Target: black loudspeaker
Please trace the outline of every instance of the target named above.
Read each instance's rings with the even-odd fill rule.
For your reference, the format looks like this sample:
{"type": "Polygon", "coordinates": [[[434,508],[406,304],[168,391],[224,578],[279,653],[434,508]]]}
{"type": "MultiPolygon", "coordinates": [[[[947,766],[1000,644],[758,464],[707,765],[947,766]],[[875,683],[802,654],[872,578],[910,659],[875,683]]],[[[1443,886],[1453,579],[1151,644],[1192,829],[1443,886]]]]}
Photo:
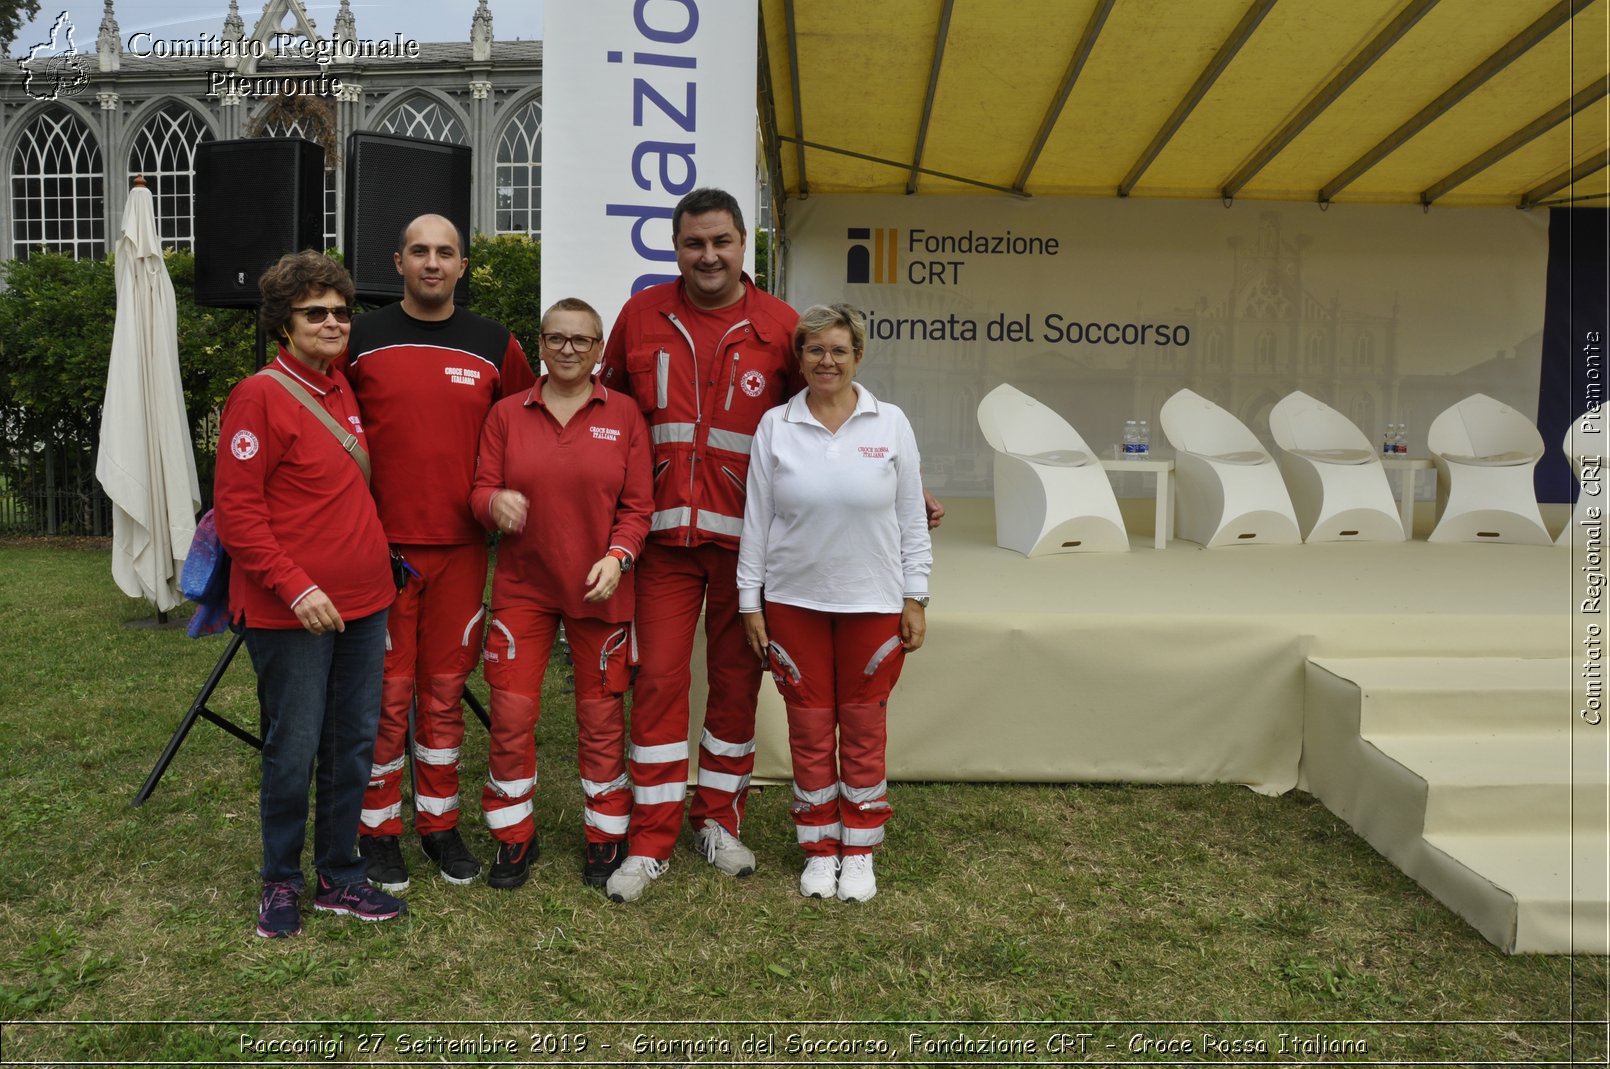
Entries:
{"type": "MultiPolygon", "coordinates": [[[[394,255],[402,229],[420,214],[440,214],[456,224],[467,241],[471,216],[471,149],[466,146],[378,133],[356,132],[347,141],[345,219],[345,262],[360,297],[372,302],[391,302],[403,297],[403,280],[396,270],[394,255]]],[[[468,272],[457,281],[455,303],[469,304],[468,272]]]]}
{"type": "Polygon", "coordinates": [[[259,303],[258,279],[262,272],[285,253],[309,249],[324,250],[324,149],[314,142],[287,137],[204,142],[195,147],[195,299],[199,305],[251,308],[259,303]]]}

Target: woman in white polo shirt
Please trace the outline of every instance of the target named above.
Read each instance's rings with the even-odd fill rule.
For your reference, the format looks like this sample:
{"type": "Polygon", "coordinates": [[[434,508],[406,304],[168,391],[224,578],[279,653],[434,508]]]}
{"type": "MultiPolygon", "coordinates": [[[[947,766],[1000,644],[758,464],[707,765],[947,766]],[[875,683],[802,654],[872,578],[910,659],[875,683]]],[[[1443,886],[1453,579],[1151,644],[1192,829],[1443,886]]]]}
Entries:
{"type": "Polygon", "coordinates": [[[877,893],[871,853],[883,840],[883,825],[890,816],[885,780],[886,704],[904,661],[924,640],[931,552],[915,437],[902,410],[878,399],[853,380],[864,354],[865,317],[847,304],[808,308],[795,329],[795,346],[808,387],[762,418],[753,441],[737,576],[740,604],[750,648],[769,665],[787,707],[794,778],[793,820],[807,860],[799,882],[802,896],[864,901],[877,893]]]}

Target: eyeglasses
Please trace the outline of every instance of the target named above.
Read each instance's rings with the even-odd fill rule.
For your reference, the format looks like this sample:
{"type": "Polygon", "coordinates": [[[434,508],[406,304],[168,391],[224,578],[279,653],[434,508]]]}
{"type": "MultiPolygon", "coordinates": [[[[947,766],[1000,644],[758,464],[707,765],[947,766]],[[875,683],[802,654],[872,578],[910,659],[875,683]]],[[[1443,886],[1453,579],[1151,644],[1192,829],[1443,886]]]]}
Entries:
{"type": "Polygon", "coordinates": [[[309,323],[315,325],[323,323],[328,316],[333,315],[338,323],[346,324],[350,322],[352,317],[352,310],[349,306],[341,305],[327,307],[315,305],[303,307],[295,307],[290,310],[303,314],[309,323]]]}
{"type": "Polygon", "coordinates": [[[810,345],[803,348],[803,354],[814,362],[819,362],[829,357],[836,363],[841,364],[849,362],[854,355],[854,350],[840,346],[829,349],[820,345],[810,345]]]}
{"type": "Polygon", "coordinates": [[[568,344],[576,354],[587,354],[602,339],[585,335],[576,335],[572,336],[556,333],[541,334],[541,341],[546,349],[556,352],[562,351],[568,344]]]}

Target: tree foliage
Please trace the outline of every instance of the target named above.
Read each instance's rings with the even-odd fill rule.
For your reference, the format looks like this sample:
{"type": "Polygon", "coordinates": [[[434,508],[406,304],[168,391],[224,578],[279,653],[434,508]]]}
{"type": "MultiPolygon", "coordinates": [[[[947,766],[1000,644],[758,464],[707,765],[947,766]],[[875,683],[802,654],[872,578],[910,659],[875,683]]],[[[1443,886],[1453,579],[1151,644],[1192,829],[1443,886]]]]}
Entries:
{"type": "Polygon", "coordinates": [[[758,287],[768,292],[773,292],[771,284],[771,258],[772,244],[770,230],[759,230],[752,235],[755,245],[755,280],[758,287]]]}
{"type": "Polygon", "coordinates": [[[115,316],[115,282],[111,261],[81,260],[54,253],[37,253],[26,260],[12,260],[4,266],[8,289],[0,298],[0,413],[4,412],[7,436],[11,442],[42,442],[92,449],[98,428],[98,415],[106,384],[108,360],[115,316]]]}
{"type": "Polygon", "coordinates": [[[40,0],[0,0],[0,54],[11,55],[11,47],[22,27],[39,15],[41,8],[40,0]]]}
{"type": "Polygon", "coordinates": [[[470,244],[471,307],[478,313],[498,321],[510,329],[521,342],[535,367],[537,340],[543,304],[564,295],[548,298],[540,292],[541,268],[541,244],[524,235],[501,235],[494,237],[476,233],[470,244]]]}
{"type": "MultiPolygon", "coordinates": [[[[42,251],[1,265],[7,288],[0,296],[0,418],[8,443],[25,454],[38,445],[58,446],[90,471],[98,440],[116,312],[116,286],[114,258],[77,260],[62,254],[42,251]]],[[[253,369],[255,337],[250,311],[202,307],[193,301],[194,259],[192,253],[169,251],[164,255],[176,292],[179,359],[187,414],[198,448],[198,466],[205,481],[210,482],[212,444],[205,433],[207,422],[233,385],[253,369]]],[[[26,457],[6,453],[4,466],[25,465],[26,457]]]]}

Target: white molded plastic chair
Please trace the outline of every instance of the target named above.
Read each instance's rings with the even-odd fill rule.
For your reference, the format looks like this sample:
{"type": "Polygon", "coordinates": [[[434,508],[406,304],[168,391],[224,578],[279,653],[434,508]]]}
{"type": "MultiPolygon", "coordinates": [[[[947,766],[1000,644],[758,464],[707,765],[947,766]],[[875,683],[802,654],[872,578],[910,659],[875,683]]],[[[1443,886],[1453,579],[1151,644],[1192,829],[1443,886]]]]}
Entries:
{"type": "MultiPolygon", "coordinates": [[[[1606,455],[1605,438],[1606,434],[1605,417],[1602,412],[1587,412],[1572,423],[1561,446],[1580,485],[1583,481],[1584,458],[1595,457],[1594,481],[1602,488],[1604,481],[1602,460],[1606,455]]],[[[1590,505],[1599,505],[1603,517],[1604,499],[1602,493],[1597,496],[1588,494],[1585,489],[1579,494],[1577,503],[1569,521],[1556,540],[1556,545],[1571,545],[1574,530],[1581,541],[1586,539],[1587,510],[1590,505]]]]}
{"type": "Polygon", "coordinates": [[[1162,407],[1159,419],[1165,435],[1176,451],[1177,520],[1176,529],[1180,537],[1209,548],[1246,543],[1295,544],[1301,541],[1297,520],[1286,487],[1270,454],[1252,432],[1228,411],[1188,389],[1180,389],[1162,407]]]}
{"type": "Polygon", "coordinates": [[[1107,472],[1077,432],[1059,414],[1005,383],[989,393],[980,403],[976,414],[984,436],[995,451],[994,480],[997,544],[1030,557],[1051,553],[1086,551],[1128,551],[1128,537],[1107,472]]]}
{"type": "Polygon", "coordinates": [[[1542,545],[1551,545],[1535,496],[1533,470],[1544,452],[1541,436],[1531,421],[1509,406],[1478,392],[1448,408],[1433,421],[1428,432],[1428,446],[1438,470],[1438,521],[1428,541],[1503,542],[1542,545]]]}
{"type": "Polygon", "coordinates": [[[1360,429],[1338,411],[1301,391],[1294,391],[1274,406],[1269,415],[1270,429],[1280,452],[1275,458],[1288,488],[1304,541],[1403,541],[1403,525],[1379,457],[1360,429]]]}

